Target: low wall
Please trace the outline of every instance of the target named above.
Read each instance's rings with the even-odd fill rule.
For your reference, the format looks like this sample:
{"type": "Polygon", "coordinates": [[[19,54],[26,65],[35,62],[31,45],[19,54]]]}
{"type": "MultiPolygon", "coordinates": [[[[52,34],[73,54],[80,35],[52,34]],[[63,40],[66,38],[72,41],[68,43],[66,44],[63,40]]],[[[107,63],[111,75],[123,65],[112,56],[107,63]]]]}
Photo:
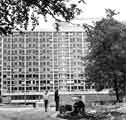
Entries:
{"type": "MultiPolygon", "coordinates": [[[[85,104],[98,103],[106,103],[114,101],[116,101],[116,97],[114,96],[112,96],[108,94],[76,94],[76,96],[81,96],[83,101],[85,104]]],[[[62,95],[64,94],[60,95],[60,104],[73,104],[73,102],[74,104],[73,95],[66,94],[62,95]]],[[[51,106],[55,106],[54,97],[54,95],[51,95],[49,99],[49,102],[51,106]]]]}
{"type": "MultiPolygon", "coordinates": [[[[60,92],[60,104],[73,104],[73,99],[72,97],[77,95],[82,96],[84,103],[89,104],[93,102],[99,102],[104,101],[102,102],[106,101],[104,102],[115,101],[116,99],[116,97],[114,96],[109,95],[107,92],[107,91],[100,92],[92,91],[83,91],[85,92],[81,91],[82,92],[77,91],[79,92],[60,92]]],[[[26,100],[26,103],[35,103],[40,101],[40,99],[41,101],[43,97],[42,96],[43,94],[42,93],[40,94],[35,95],[40,97],[37,98],[42,97],[39,99],[35,99],[33,100],[29,99],[31,100],[26,99],[28,100],[21,99],[17,99],[15,100],[11,99],[10,103],[24,103],[26,100]]],[[[49,98],[49,102],[50,106],[55,106],[54,96],[54,92],[50,94],[49,98]]],[[[17,94],[11,95],[10,96],[10,97],[14,96],[14,95],[19,95],[17,94]]]]}

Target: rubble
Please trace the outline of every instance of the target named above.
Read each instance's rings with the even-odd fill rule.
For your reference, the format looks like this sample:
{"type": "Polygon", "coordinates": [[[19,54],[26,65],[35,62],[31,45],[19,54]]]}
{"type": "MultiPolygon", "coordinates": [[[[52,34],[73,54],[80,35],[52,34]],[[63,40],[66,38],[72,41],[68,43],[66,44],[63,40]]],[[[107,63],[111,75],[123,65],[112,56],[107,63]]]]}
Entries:
{"type": "Polygon", "coordinates": [[[108,106],[102,105],[96,106],[95,108],[91,109],[92,108],[87,108],[85,113],[83,114],[78,114],[74,116],[73,114],[72,116],[70,110],[69,112],[61,113],[63,114],[58,114],[57,117],[68,120],[126,120],[126,103],[125,105],[123,104],[117,104],[115,105],[106,105],[108,106]]]}

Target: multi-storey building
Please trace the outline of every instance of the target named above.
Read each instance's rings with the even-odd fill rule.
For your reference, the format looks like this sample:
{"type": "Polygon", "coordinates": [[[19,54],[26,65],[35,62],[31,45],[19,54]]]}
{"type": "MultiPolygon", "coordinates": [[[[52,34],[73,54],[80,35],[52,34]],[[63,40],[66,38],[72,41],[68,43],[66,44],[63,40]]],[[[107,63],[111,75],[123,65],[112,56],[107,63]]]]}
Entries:
{"type": "Polygon", "coordinates": [[[24,99],[24,93],[26,96],[25,100],[26,99],[38,99],[43,91],[48,90],[53,92],[57,87],[60,91],[70,91],[68,92],[75,91],[83,91],[90,88],[86,88],[84,76],[84,67],[82,57],[84,57],[87,51],[87,45],[89,45],[85,42],[86,34],[87,33],[80,31],[82,32],[30,32],[20,33],[16,32],[11,35],[2,37],[0,40],[0,52],[2,51],[3,54],[1,54],[0,59],[0,68],[2,75],[2,84],[1,88],[2,92],[2,95],[7,95],[11,96],[11,99],[24,99]]]}
{"type": "MultiPolygon", "coordinates": [[[[3,88],[2,87],[2,38],[0,38],[0,88],[3,88]]],[[[0,90],[0,95],[1,97],[1,89],[0,90]]],[[[0,102],[1,102],[1,98],[0,97],[0,102]]]]}

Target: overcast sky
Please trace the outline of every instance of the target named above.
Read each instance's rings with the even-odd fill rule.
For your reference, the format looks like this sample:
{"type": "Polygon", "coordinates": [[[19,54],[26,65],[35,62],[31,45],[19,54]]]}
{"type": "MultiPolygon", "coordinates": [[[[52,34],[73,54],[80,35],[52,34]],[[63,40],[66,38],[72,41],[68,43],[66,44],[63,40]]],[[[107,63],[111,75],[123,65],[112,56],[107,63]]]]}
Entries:
{"type": "MultiPolygon", "coordinates": [[[[117,20],[122,21],[126,21],[126,0],[85,0],[87,4],[85,5],[80,5],[81,9],[82,7],[83,13],[79,16],[77,16],[76,20],[72,21],[74,23],[79,23],[77,22],[82,23],[86,22],[88,23],[92,21],[94,19],[89,19],[92,18],[97,19],[101,18],[105,16],[105,8],[116,9],[118,13],[119,12],[121,13],[115,17],[117,20]]],[[[55,21],[50,17],[48,17],[48,22],[44,22],[43,18],[41,19],[40,20],[40,26],[36,28],[38,29],[36,30],[54,30],[54,23],[55,21]]]]}
{"type": "Polygon", "coordinates": [[[115,9],[119,12],[121,13],[117,16],[118,20],[126,20],[126,15],[125,17],[126,13],[125,15],[126,9],[126,0],[86,0],[87,4],[85,7],[85,17],[97,17],[104,16],[105,14],[105,8],[115,9]]]}

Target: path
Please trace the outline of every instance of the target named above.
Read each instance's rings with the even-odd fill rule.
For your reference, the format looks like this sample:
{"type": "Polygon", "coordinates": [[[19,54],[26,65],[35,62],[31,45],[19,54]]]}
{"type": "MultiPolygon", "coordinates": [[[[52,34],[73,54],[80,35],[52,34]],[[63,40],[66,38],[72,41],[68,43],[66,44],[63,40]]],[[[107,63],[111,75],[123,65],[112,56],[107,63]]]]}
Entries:
{"type": "Polygon", "coordinates": [[[54,108],[51,108],[48,112],[44,112],[44,109],[40,108],[0,108],[0,120],[61,120],[58,118],[56,118],[57,113],[55,112],[54,108]]]}

